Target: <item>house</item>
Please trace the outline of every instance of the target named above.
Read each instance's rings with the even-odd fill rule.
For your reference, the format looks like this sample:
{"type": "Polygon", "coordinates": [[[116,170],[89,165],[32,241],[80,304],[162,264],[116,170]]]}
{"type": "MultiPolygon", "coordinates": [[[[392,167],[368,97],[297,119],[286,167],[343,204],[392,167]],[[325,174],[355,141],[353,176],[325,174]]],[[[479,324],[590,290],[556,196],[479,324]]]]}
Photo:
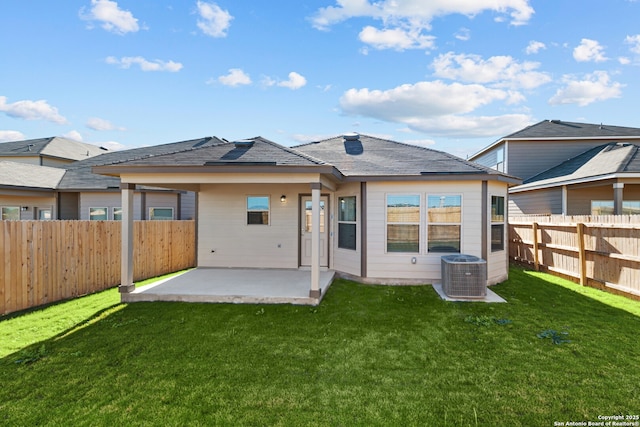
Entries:
{"type": "Polygon", "coordinates": [[[469,160],[523,179],[523,185],[511,187],[508,210],[510,216],[538,214],[559,214],[572,215],[595,214],[606,212],[623,213],[622,204],[632,206],[634,200],[640,200],[633,182],[634,163],[626,164],[624,159],[618,158],[623,152],[631,156],[632,146],[640,143],[640,128],[569,122],[557,120],[544,120],[500,139],[472,156],[469,160]],[[616,148],[624,148],[620,152],[616,148]],[[605,160],[607,164],[599,164],[605,160]]]}
{"type": "MultiPolygon", "coordinates": [[[[97,165],[130,160],[179,151],[216,142],[215,138],[205,138],[149,147],[118,151],[108,151],[92,145],[56,137],[5,143],[0,144],[0,207],[3,219],[116,220],[120,219],[120,179],[92,173],[91,168],[97,165]]],[[[187,191],[155,187],[141,186],[135,193],[134,219],[193,219],[195,215],[195,193],[187,191]]]]}
{"type": "Polygon", "coordinates": [[[487,284],[494,284],[508,278],[508,257],[505,223],[505,210],[509,186],[520,184],[519,180],[504,173],[434,150],[364,135],[349,134],[289,149],[260,137],[231,142],[222,141],[178,152],[93,167],[93,172],[121,178],[123,221],[123,267],[121,293],[133,292],[131,276],[133,193],[141,185],[193,191],[197,194],[197,267],[281,269],[311,269],[310,296],[320,296],[319,273],[324,268],[364,282],[387,283],[433,283],[441,280],[441,255],[456,253],[475,255],[487,260],[487,284]]]}

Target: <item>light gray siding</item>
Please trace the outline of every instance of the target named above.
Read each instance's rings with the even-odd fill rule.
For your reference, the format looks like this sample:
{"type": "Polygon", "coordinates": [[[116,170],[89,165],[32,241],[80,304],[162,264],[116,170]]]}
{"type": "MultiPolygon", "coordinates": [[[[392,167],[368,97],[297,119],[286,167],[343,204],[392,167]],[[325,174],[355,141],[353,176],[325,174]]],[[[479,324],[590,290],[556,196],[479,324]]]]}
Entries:
{"type": "Polygon", "coordinates": [[[196,193],[190,191],[186,192],[180,193],[180,219],[185,220],[191,220],[195,219],[196,193]]]}
{"type": "Polygon", "coordinates": [[[532,215],[562,214],[562,189],[559,187],[547,189],[509,194],[509,216],[532,215]]]}

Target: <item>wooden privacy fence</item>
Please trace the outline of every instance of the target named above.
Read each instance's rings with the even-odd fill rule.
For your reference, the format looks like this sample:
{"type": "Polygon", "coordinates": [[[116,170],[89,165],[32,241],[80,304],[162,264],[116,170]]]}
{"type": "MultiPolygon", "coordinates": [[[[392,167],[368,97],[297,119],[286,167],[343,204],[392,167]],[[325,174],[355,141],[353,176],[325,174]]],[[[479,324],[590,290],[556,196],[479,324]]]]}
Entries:
{"type": "Polygon", "coordinates": [[[628,216],[585,216],[513,217],[509,219],[510,258],[518,262],[530,264],[537,270],[544,270],[558,275],[570,277],[581,284],[626,295],[635,299],[640,299],[640,216],[628,216]]]}
{"type": "MultiPolygon", "coordinates": [[[[94,292],[118,285],[121,281],[121,223],[117,221],[0,221],[0,315],[94,292]]],[[[134,221],[134,280],[138,281],[195,266],[195,221],[134,221]]]]}

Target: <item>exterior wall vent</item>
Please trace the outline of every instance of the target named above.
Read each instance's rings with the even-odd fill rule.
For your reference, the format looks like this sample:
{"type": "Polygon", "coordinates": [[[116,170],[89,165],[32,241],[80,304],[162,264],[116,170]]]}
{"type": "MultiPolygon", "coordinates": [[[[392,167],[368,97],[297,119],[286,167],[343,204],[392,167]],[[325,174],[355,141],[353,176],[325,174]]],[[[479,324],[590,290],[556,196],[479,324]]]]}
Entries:
{"type": "Polygon", "coordinates": [[[442,288],[445,294],[450,297],[473,298],[482,298],[486,297],[487,291],[487,278],[486,261],[475,256],[461,254],[441,256],[442,282],[442,288]]]}
{"type": "Polygon", "coordinates": [[[360,136],[358,133],[352,132],[351,133],[347,133],[343,134],[343,137],[345,141],[358,141],[360,136]]]}

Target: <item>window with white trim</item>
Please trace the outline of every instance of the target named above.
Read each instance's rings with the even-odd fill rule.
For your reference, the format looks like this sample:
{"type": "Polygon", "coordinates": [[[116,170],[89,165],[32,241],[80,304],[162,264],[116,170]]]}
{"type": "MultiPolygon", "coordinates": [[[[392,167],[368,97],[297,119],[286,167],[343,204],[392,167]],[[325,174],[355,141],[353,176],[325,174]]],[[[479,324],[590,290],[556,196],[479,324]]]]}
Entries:
{"type": "Polygon", "coordinates": [[[89,220],[108,220],[108,208],[106,207],[90,207],[89,210],[89,220]]]}
{"type": "Polygon", "coordinates": [[[149,210],[149,220],[174,220],[173,212],[174,212],[172,207],[150,207],[149,210]]]}
{"type": "Polygon", "coordinates": [[[6,206],[0,208],[1,212],[1,217],[0,219],[5,220],[20,220],[20,207],[6,206]]]}
{"type": "Polygon", "coordinates": [[[51,220],[52,218],[52,210],[49,208],[37,208],[37,216],[38,220],[51,220]]]}
{"type": "Polygon", "coordinates": [[[349,196],[347,197],[338,197],[338,248],[356,250],[356,217],[356,196],[349,196]]]}
{"type": "Polygon", "coordinates": [[[247,225],[269,225],[270,201],[270,196],[247,196],[247,225]]]}
{"type": "Polygon", "coordinates": [[[499,196],[491,196],[491,248],[492,252],[504,250],[505,246],[504,240],[505,238],[505,197],[499,196]]]}
{"type": "Polygon", "coordinates": [[[429,195],[427,198],[427,252],[459,253],[461,246],[461,211],[462,207],[461,200],[461,195],[429,195]]]}
{"type": "Polygon", "coordinates": [[[388,194],[386,204],[386,248],[387,252],[395,252],[418,253],[420,245],[420,195],[413,194],[407,195],[388,194]]]}

